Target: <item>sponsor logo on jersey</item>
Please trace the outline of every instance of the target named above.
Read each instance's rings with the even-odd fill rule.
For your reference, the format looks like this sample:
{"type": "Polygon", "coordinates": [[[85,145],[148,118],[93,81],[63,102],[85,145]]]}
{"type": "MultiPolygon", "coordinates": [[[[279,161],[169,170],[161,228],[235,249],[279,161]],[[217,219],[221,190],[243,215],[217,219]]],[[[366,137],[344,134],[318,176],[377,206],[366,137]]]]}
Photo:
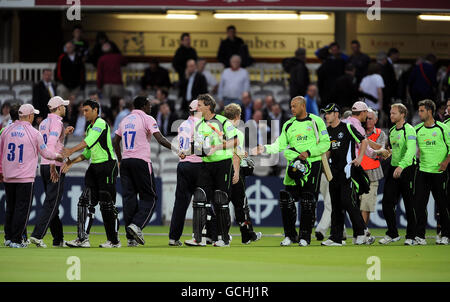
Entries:
{"type": "Polygon", "coordinates": [[[344,136],[343,132],[339,132],[338,137],[340,139],[342,139],[344,136]]]}
{"type": "Polygon", "coordinates": [[[436,141],[429,139],[425,139],[424,141],[427,147],[428,146],[432,146],[436,145],[436,141]]]}
{"type": "Polygon", "coordinates": [[[308,136],[306,135],[298,134],[296,135],[297,141],[306,141],[308,138],[308,136]]]}

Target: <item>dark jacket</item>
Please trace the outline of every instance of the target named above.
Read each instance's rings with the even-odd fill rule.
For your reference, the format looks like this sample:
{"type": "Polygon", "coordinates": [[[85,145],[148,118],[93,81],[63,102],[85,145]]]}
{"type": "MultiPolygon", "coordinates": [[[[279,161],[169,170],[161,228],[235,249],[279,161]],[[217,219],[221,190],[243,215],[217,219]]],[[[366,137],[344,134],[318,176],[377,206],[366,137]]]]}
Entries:
{"type": "Polygon", "coordinates": [[[337,79],[334,87],[332,91],[331,100],[342,108],[351,108],[353,104],[358,100],[358,86],[357,79],[351,75],[347,74],[344,74],[337,79]]]}
{"type": "Polygon", "coordinates": [[[71,61],[68,55],[64,53],[59,58],[57,64],[56,73],[56,77],[57,81],[63,84],[69,89],[73,89],[77,87],[84,89],[85,81],[85,69],[83,61],[82,63],[82,58],[75,55],[74,61],[71,61]]]}
{"type": "Polygon", "coordinates": [[[299,62],[296,66],[291,69],[290,76],[289,86],[290,96],[292,98],[298,96],[304,96],[306,93],[309,83],[310,85],[310,80],[309,71],[303,61],[299,61],[299,62]]]}
{"type": "Polygon", "coordinates": [[[317,72],[318,78],[318,86],[322,104],[326,104],[332,102],[331,95],[333,89],[335,85],[336,81],[340,76],[344,74],[345,60],[341,57],[337,58],[333,56],[329,56],[323,63],[319,68],[317,72]]]}
{"type": "Polygon", "coordinates": [[[227,38],[227,39],[221,41],[218,51],[217,56],[218,61],[224,64],[226,68],[230,67],[230,59],[233,55],[238,54],[241,58],[241,67],[245,68],[245,67],[249,66],[254,62],[250,55],[247,46],[241,38],[236,37],[233,41],[227,38]]]}
{"type": "Polygon", "coordinates": [[[180,83],[179,97],[183,98],[182,99],[182,104],[181,109],[185,112],[183,113],[188,113],[189,104],[192,100],[196,99],[199,94],[203,94],[208,92],[208,88],[206,79],[203,74],[199,73],[201,72],[196,72],[193,83],[191,93],[191,99],[186,99],[186,94],[188,86],[189,79],[185,79],[181,82],[180,83]]]}
{"type": "Polygon", "coordinates": [[[143,90],[146,90],[148,85],[152,88],[159,88],[164,87],[169,88],[171,85],[168,70],[158,65],[157,70],[153,71],[149,68],[145,69],[144,75],[141,79],[141,86],[143,90]]]}
{"type": "Polygon", "coordinates": [[[433,65],[427,62],[424,62],[415,66],[412,71],[408,83],[409,87],[411,96],[416,109],[417,109],[417,104],[420,100],[425,99],[434,99],[434,95],[437,84],[437,75],[436,70],[433,65]]]}
{"type": "Polygon", "coordinates": [[[348,62],[353,64],[356,70],[355,75],[356,78],[358,83],[360,83],[362,79],[367,73],[368,69],[368,65],[370,64],[370,58],[367,54],[361,53],[357,55],[358,56],[352,55],[350,56],[348,62]]]}
{"type": "MultiPolygon", "coordinates": [[[[89,52],[88,62],[92,63],[96,68],[97,66],[97,64],[100,57],[104,55],[104,54],[102,50],[102,44],[100,43],[96,43],[90,53],[89,52]]],[[[111,48],[111,52],[114,53],[121,53],[119,49],[115,43],[111,41],[108,41],[109,44],[110,42],[111,48]]]]}
{"type": "Polygon", "coordinates": [[[176,50],[176,52],[173,58],[172,64],[179,76],[179,80],[180,84],[181,82],[185,77],[185,73],[186,63],[189,59],[192,59],[197,60],[198,57],[195,49],[191,47],[192,48],[187,48],[182,45],[176,50]]]}
{"type": "MultiPolygon", "coordinates": [[[[46,118],[49,113],[48,105],[48,101],[49,101],[51,97],[47,88],[43,81],[40,81],[34,85],[33,88],[33,94],[32,101],[34,108],[40,111],[39,115],[38,116],[43,118],[44,119],[46,118]]],[[[56,87],[52,82],[52,87],[55,94],[55,96],[57,92],[56,87]]]]}
{"type": "Polygon", "coordinates": [[[391,103],[391,99],[397,97],[398,82],[396,76],[393,64],[392,65],[389,61],[384,65],[382,66],[381,71],[381,75],[383,79],[385,87],[383,89],[383,105],[385,112],[389,112],[390,105],[391,103]]]}

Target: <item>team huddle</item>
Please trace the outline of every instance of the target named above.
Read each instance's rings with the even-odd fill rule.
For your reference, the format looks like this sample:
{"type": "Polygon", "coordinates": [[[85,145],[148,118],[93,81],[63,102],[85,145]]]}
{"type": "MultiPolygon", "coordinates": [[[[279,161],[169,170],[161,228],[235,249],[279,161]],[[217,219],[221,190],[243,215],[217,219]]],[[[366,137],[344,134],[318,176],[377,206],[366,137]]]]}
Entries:
{"type": "Polygon", "coordinates": [[[49,227],[53,238],[53,246],[90,247],[89,234],[94,218],[96,205],[100,206],[107,239],[100,248],[120,248],[118,211],[116,207],[116,181],[119,174],[123,192],[123,212],[128,248],[145,244],[143,230],[151,218],[158,198],[151,160],[150,140],[152,135],[160,145],[175,152],[180,158],[177,170],[177,185],[169,235],[169,246],[182,246],[181,238],[188,208],[192,200],[193,214],[193,238],[183,242],[188,246],[203,246],[228,247],[233,239],[230,235],[231,219],[229,203],[233,204],[235,219],[240,228],[242,244],[248,244],[261,239],[263,233],[254,231],[245,190],[245,178],[253,173],[255,163],[251,156],[282,153],[287,161],[284,188],[278,196],[285,236],[280,245],[287,246],[294,244],[305,247],[311,244],[311,234],[316,220],[315,216],[322,174],[326,174],[331,198],[331,236],[321,244],[328,247],[345,245],[344,225],[346,212],[351,220],[354,245],[373,244],[375,239],[369,232],[359,206],[361,195],[369,191],[370,181],[361,165],[365,156],[374,159],[391,159],[385,183],[382,206],[388,229],[380,244],[388,244],[401,239],[397,230],[395,210],[402,195],[405,207],[407,222],[405,245],[426,245],[425,232],[427,224],[427,205],[431,191],[439,213],[440,229],[436,243],[447,246],[450,228],[449,204],[450,118],[444,124],[433,118],[436,108],[431,99],[419,102],[419,116],[422,122],[414,127],[406,122],[407,110],[403,104],[391,104],[390,118],[394,125],[389,132],[389,141],[386,146],[369,139],[361,125],[366,120],[369,109],[363,101],[353,104],[351,117],[341,121],[341,110],[335,103],[328,104],[323,110],[325,121],[318,116],[306,112],[306,99],[298,95],[291,100],[292,118],[284,123],[279,137],[271,144],[255,146],[246,153],[244,132],[240,130],[241,106],[234,104],[226,105],[223,116],[215,113],[216,102],[209,94],[201,94],[189,105],[190,117],[179,126],[176,143],[169,142],[160,132],[154,118],[149,115],[151,108],[149,99],[139,96],[134,99],[134,110],[122,120],[113,141],[109,125],[99,115],[99,105],[94,99],[83,102],[83,113],[88,123],[84,140],[72,148],[64,148],[65,137],[73,132],[73,127],[64,128],[62,121],[69,102],[57,96],[50,99],[48,105],[50,113],[37,130],[32,126],[34,115],[39,113],[30,103],[10,110],[13,122],[2,130],[0,137],[0,177],[4,184],[6,196],[5,245],[14,248],[25,248],[29,242],[39,247],[46,247],[43,239],[49,227]],[[58,208],[62,198],[65,177],[73,165],[84,160],[90,160],[83,191],[79,199],[77,217],[77,238],[66,242],[63,237],[63,227],[58,215],[58,208]],[[31,236],[27,238],[26,229],[32,204],[33,188],[40,153],[41,157],[40,172],[43,180],[46,197],[31,236]],[[301,209],[299,233],[296,228],[297,210],[295,204],[298,200],[301,209]],[[78,150],[83,153],[70,158],[78,150]]]}

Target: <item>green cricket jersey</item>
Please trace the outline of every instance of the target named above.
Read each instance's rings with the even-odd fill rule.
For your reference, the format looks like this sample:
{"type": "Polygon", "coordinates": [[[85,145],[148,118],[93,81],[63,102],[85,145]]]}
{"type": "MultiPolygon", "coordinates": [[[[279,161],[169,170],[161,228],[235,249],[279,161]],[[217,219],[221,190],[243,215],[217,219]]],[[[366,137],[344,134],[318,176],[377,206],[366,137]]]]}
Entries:
{"type": "MultiPolygon", "coordinates": [[[[445,123],[449,128],[450,126],[450,117],[448,118],[444,121],[444,125],[445,123]]],[[[0,133],[1,135],[1,131],[0,133]]]]}
{"type": "Polygon", "coordinates": [[[236,131],[239,142],[239,145],[235,148],[237,149],[236,152],[237,154],[241,155],[245,154],[244,143],[244,133],[240,130],[236,128],[236,131]]]}
{"type": "Polygon", "coordinates": [[[417,137],[414,127],[407,123],[406,123],[398,130],[395,125],[390,129],[389,134],[389,140],[392,150],[391,165],[395,167],[400,167],[404,169],[416,163],[416,141],[417,137]]]}
{"type": "MultiPolygon", "coordinates": [[[[310,155],[307,160],[311,163],[321,160],[321,154],[325,153],[330,147],[330,139],[324,121],[319,117],[309,113],[305,119],[299,120],[295,117],[293,117],[284,124],[280,135],[273,144],[265,145],[266,152],[272,154],[284,151],[284,155],[288,162],[288,164],[294,160],[303,152],[308,152],[310,155]],[[316,135],[314,129],[313,120],[315,123],[317,128],[319,139],[319,143],[317,143],[316,135]]],[[[295,181],[289,177],[287,173],[288,169],[286,167],[286,172],[284,180],[284,185],[295,185],[295,181]]]]}
{"type": "Polygon", "coordinates": [[[102,163],[111,160],[116,160],[111,140],[110,129],[109,125],[102,118],[98,117],[93,125],[89,124],[86,131],[86,136],[84,140],[86,142],[87,146],[82,153],[86,159],[91,159],[91,163],[102,163]]]}
{"type": "Polygon", "coordinates": [[[442,122],[436,121],[432,127],[427,127],[422,123],[416,125],[417,141],[420,150],[419,167],[420,171],[431,173],[443,173],[438,171],[440,167],[441,162],[443,162],[450,153],[450,128],[442,122]]]}
{"type": "MultiPolygon", "coordinates": [[[[205,150],[211,146],[216,145],[222,145],[224,141],[231,140],[238,136],[237,130],[228,119],[223,116],[217,114],[211,119],[205,122],[204,118],[198,121],[195,128],[196,130],[194,134],[194,144],[198,144],[202,145],[205,150]],[[222,141],[218,134],[209,124],[219,131],[223,133],[222,141]]],[[[224,149],[215,151],[212,155],[208,156],[203,156],[202,159],[205,162],[216,162],[233,158],[233,149],[224,149]]]]}

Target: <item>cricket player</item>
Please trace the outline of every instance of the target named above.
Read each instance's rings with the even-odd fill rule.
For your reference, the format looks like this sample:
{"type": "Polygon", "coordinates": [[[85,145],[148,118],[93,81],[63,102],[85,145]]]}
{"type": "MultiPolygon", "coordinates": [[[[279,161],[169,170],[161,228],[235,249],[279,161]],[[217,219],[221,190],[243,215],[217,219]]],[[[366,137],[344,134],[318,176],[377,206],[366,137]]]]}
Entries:
{"type": "Polygon", "coordinates": [[[139,96],[134,99],[134,110],[122,120],[117,130],[113,143],[120,167],[120,177],[122,185],[123,207],[125,226],[126,224],[127,241],[129,247],[134,247],[138,244],[144,245],[145,241],[141,230],[146,226],[152,215],[155,207],[157,198],[155,179],[151,162],[151,155],[150,140],[152,136],[164,147],[171,149],[171,144],[160,132],[155,119],[150,116],[151,105],[149,99],[143,96],[139,96]],[[139,195],[139,202],[136,196],[139,195]]]}
{"type": "MultiPolygon", "coordinates": [[[[63,195],[65,174],[61,172],[62,163],[41,158],[41,162],[40,171],[46,196],[43,205],[42,209],[38,215],[36,223],[33,232],[30,237],[30,242],[39,247],[45,248],[46,244],[42,240],[46,233],[49,226],[53,237],[53,247],[64,247],[63,232],[63,227],[59,217],[59,206],[63,195]]],[[[39,130],[49,150],[57,153],[61,153],[64,147],[64,143],[65,137],[73,132],[74,128],[70,126],[65,129],[62,120],[66,113],[66,108],[69,104],[69,100],[63,100],[60,96],[55,96],[50,99],[48,103],[49,113],[47,118],[40,123],[39,130]]]]}
{"type": "Polygon", "coordinates": [[[321,111],[325,113],[325,119],[330,126],[327,129],[331,143],[330,151],[327,152],[329,156],[330,167],[333,177],[329,184],[332,208],[331,219],[331,230],[329,239],[321,243],[321,245],[328,246],[341,246],[345,243],[342,230],[344,226],[345,218],[345,212],[348,212],[353,227],[356,246],[357,245],[374,243],[368,240],[364,233],[365,225],[363,218],[358,205],[358,197],[352,181],[351,169],[351,165],[360,166],[366,149],[368,145],[367,139],[362,135],[349,123],[344,123],[340,121],[340,108],[335,103],[330,103],[321,111]],[[355,153],[357,144],[360,144],[359,154],[355,153]]]}
{"type": "Polygon", "coordinates": [[[388,229],[385,236],[378,242],[381,244],[387,244],[401,240],[401,238],[398,233],[395,210],[401,194],[402,195],[406,213],[407,224],[405,245],[416,245],[415,236],[416,221],[413,202],[414,180],[416,173],[416,132],[413,126],[406,122],[407,113],[407,108],[401,103],[391,104],[390,117],[391,121],[394,125],[389,132],[389,144],[392,151],[392,156],[385,182],[382,203],[383,214],[387,224],[388,229]]]}
{"type": "Polygon", "coordinates": [[[229,120],[222,116],[214,113],[216,103],[213,97],[207,94],[202,94],[197,97],[198,103],[198,111],[202,113],[202,119],[198,121],[195,127],[194,142],[194,150],[197,155],[202,156],[202,166],[197,183],[197,188],[194,193],[193,203],[194,219],[193,223],[194,235],[193,239],[184,241],[186,245],[195,246],[206,246],[206,237],[204,233],[205,226],[208,231],[215,247],[228,247],[230,241],[229,230],[231,222],[229,210],[229,193],[231,178],[233,150],[239,143],[236,129],[229,120]],[[215,208],[211,209],[211,204],[215,208]]]}
{"type": "Polygon", "coordinates": [[[316,202],[318,197],[320,180],[322,172],[322,167],[321,154],[325,153],[330,147],[330,139],[324,122],[320,117],[306,112],[306,99],[300,95],[291,99],[291,109],[293,116],[291,119],[284,123],[281,134],[273,144],[269,145],[260,145],[252,150],[252,154],[258,154],[267,153],[272,154],[284,151],[284,155],[289,163],[286,172],[284,180],[285,190],[280,191],[280,206],[285,233],[285,237],[280,246],[288,246],[295,242],[302,246],[306,246],[310,245],[312,228],[315,221],[316,202]],[[297,215],[295,204],[300,199],[301,212],[300,223],[300,233],[299,240],[295,226],[297,215]],[[305,170],[293,179],[289,174],[290,166],[292,170],[300,171],[301,168],[305,170]],[[317,144],[317,137],[319,141],[317,144]],[[300,166],[297,164],[301,162],[300,166]]]}
{"type": "Polygon", "coordinates": [[[202,166],[202,158],[194,153],[192,149],[194,138],[194,130],[196,123],[202,118],[202,113],[198,111],[198,100],[193,100],[189,106],[189,118],[182,123],[178,129],[178,134],[179,152],[188,156],[181,159],[177,167],[177,183],[175,195],[175,201],[172,213],[169,235],[169,246],[182,246],[182,242],[179,240],[182,234],[185,221],[186,213],[197,186],[197,182],[202,166]]]}
{"type": "Polygon", "coordinates": [[[61,155],[48,150],[41,133],[31,126],[34,119],[34,115],[40,113],[30,104],[25,104],[19,107],[19,121],[15,122],[5,129],[0,138],[0,181],[4,181],[6,197],[6,215],[5,232],[8,236],[10,241],[9,247],[14,248],[27,248],[26,244],[22,242],[24,232],[26,228],[32,203],[34,181],[36,174],[36,169],[38,162],[38,154],[50,160],[55,160],[62,161],[63,157],[66,153],[64,149],[61,155]]]}
{"type": "Polygon", "coordinates": [[[427,99],[418,102],[419,112],[419,116],[422,122],[415,127],[417,138],[417,142],[419,149],[419,168],[416,176],[415,187],[415,209],[417,221],[416,235],[415,239],[418,245],[426,245],[425,233],[427,222],[427,213],[426,208],[431,190],[439,211],[441,228],[441,239],[435,243],[448,246],[448,240],[450,228],[449,205],[447,193],[448,177],[447,168],[450,161],[450,130],[448,126],[443,123],[436,121],[433,117],[436,108],[433,101],[427,99]]]}
{"type": "Polygon", "coordinates": [[[67,173],[73,164],[90,159],[91,162],[85,176],[85,186],[78,202],[78,237],[71,241],[65,243],[70,247],[90,247],[89,237],[89,233],[94,217],[95,211],[95,207],[99,202],[107,238],[106,243],[100,245],[101,248],[117,248],[121,247],[120,241],[118,235],[119,222],[118,219],[118,212],[115,206],[116,198],[116,180],[118,172],[117,163],[114,153],[110,133],[110,128],[106,121],[99,117],[99,103],[92,100],[88,100],[83,103],[83,113],[86,119],[89,124],[86,130],[86,135],[84,140],[80,143],[72,148],[68,149],[69,156],[78,151],[85,149],[79,156],[72,160],[69,158],[63,167],[62,173],[67,173]]]}
{"type": "Polygon", "coordinates": [[[249,160],[244,148],[244,133],[237,128],[239,126],[241,113],[241,107],[238,105],[233,103],[226,106],[224,110],[224,116],[231,121],[231,122],[236,129],[239,141],[239,145],[235,148],[233,156],[233,173],[230,199],[233,204],[235,211],[235,220],[240,227],[241,237],[241,242],[244,244],[249,244],[253,241],[257,241],[261,239],[262,233],[253,230],[247,198],[245,192],[246,187],[245,182],[246,173],[248,173],[249,169],[253,170],[254,169],[248,166],[252,164],[249,160]]]}

